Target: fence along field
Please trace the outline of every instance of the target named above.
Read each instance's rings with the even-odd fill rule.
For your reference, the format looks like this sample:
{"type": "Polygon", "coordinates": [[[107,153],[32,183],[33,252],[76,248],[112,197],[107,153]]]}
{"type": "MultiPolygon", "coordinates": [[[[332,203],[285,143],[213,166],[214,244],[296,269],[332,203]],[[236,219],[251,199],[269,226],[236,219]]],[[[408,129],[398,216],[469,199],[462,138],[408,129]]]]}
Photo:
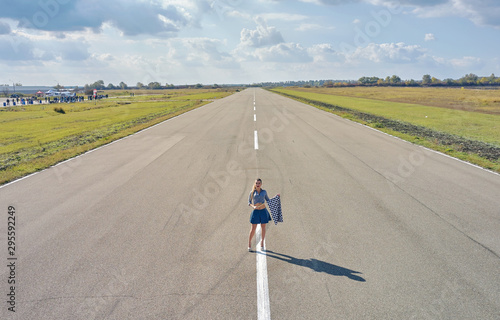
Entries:
{"type": "Polygon", "coordinates": [[[187,90],[173,90],[155,91],[156,94],[130,96],[130,92],[110,92],[111,96],[116,94],[118,98],[113,98],[90,102],[63,104],[40,104],[0,108],[0,124],[3,128],[0,132],[0,185],[51,166],[57,163],[146,128],[162,121],[232,94],[236,89],[189,89],[187,90]],[[60,109],[64,110],[63,114],[60,109]]]}
{"type": "Polygon", "coordinates": [[[451,88],[410,88],[376,87],[322,88],[277,88],[272,90],[303,101],[325,110],[353,120],[358,121],[407,140],[445,153],[450,155],[500,173],[500,90],[490,90],[451,88]]]}

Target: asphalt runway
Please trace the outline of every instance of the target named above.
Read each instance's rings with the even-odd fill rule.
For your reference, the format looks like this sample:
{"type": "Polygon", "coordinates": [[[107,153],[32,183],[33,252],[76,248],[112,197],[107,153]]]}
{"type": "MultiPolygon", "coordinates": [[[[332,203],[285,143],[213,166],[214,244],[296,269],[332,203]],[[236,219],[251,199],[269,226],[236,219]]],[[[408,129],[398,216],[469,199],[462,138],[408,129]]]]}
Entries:
{"type": "Polygon", "coordinates": [[[251,88],[197,109],[156,126],[1,188],[0,260],[1,319],[500,319],[500,176],[261,89],[251,88]],[[284,223],[267,225],[266,250],[247,252],[249,221],[248,193],[257,176],[271,196],[281,193],[284,223]],[[15,249],[8,244],[8,232],[15,231],[15,249]],[[14,300],[16,312],[8,311],[14,300]]]}

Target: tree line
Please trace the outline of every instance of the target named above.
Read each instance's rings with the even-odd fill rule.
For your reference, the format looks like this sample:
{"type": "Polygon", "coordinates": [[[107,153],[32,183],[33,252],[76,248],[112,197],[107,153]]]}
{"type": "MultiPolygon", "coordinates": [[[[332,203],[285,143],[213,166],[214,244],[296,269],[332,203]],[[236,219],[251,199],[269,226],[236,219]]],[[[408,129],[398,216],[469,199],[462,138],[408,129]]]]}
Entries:
{"type": "MultiPolygon", "coordinates": [[[[249,84],[247,86],[269,87],[282,86],[321,87],[336,87],[359,86],[407,86],[411,87],[426,86],[447,86],[451,87],[456,86],[500,86],[500,78],[492,74],[488,77],[480,77],[475,74],[471,73],[457,79],[453,79],[449,78],[441,80],[428,74],[424,75],[421,80],[403,80],[397,75],[388,76],[384,78],[374,77],[362,77],[357,80],[320,80],[298,81],[265,82],[249,84]]],[[[83,87],[85,92],[92,92],[93,89],[101,90],[118,89],[149,89],[153,90],[158,89],[189,88],[200,88],[207,87],[201,84],[191,85],[177,86],[167,83],[163,85],[158,82],[152,82],[145,84],[138,82],[135,86],[129,87],[126,83],[120,82],[117,86],[110,83],[106,86],[103,80],[99,80],[91,84],[87,84],[83,87]]],[[[208,87],[217,88],[222,86],[215,84],[208,87]]]]}
{"type": "Polygon", "coordinates": [[[384,78],[374,77],[362,77],[357,80],[320,80],[298,81],[265,82],[259,83],[255,83],[250,86],[258,86],[271,87],[280,86],[285,87],[289,86],[312,87],[339,87],[362,86],[412,86],[416,87],[421,86],[477,86],[500,86],[500,78],[492,74],[488,77],[480,77],[472,73],[470,73],[458,79],[453,79],[449,78],[441,80],[428,74],[424,75],[421,80],[416,80],[412,79],[408,80],[403,80],[397,75],[388,76],[384,78]]]}
{"type": "Polygon", "coordinates": [[[86,93],[89,92],[89,94],[95,89],[99,90],[103,90],[124,89],[122,90],[131,89],[149,89],[153,90],[162,89],[169,89],[200,88],[204,88],[208,87],[213,88],[220,88],[221,86],[216,84],[207,86],[201,84],[191,85],[177,85],[167,83],[163,85],[158,82],[151,82],[147,84],[143,84],[142,82],[137,82],[136,86],[128,86],[125,82],[121,81],[118,85],[114,85],[110,82],[107,86],[103,80],[99,80],[91,84],[85,84],[84,88],[83,88],[86,93]]]}
{"type": "Polygon", "coordinates": [[[395,75],[390,77],[388,76],[384,79],[376,77],[363,77],[358,80],[358,85],[371,86],[369,85],[386,86],[500,86],[500,78],[492,74],[488,77],[480,77],[475,74],[471,73],[457,79],[453,79],[449,78],[441,80],[428,74],[424,75],[421,81],[416,81],[412,79],[403,81],[399,76],[395,75]]]}

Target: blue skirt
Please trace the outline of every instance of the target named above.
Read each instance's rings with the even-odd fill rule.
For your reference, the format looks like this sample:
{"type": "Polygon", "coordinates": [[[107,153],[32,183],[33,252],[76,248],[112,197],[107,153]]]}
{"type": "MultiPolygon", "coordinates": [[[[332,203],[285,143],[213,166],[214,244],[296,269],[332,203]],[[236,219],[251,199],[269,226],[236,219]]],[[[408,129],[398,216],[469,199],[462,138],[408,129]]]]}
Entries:
{"type": "Polygon", "coordinates": [[[260,210],[254,209],[251,214],[250,219],[250,223],[253,224],[266,224],[271,220],[272,220],[269,213],[267,209],[266,208],[260,210]]]}

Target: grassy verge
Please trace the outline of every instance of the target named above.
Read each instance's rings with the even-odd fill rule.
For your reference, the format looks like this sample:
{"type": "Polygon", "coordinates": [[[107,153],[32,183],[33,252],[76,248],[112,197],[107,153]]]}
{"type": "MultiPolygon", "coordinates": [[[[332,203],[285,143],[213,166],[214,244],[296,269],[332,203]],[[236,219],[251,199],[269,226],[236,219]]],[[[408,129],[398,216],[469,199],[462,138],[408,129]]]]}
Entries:
{"type": "Polygon", "coordinates": [[[92,101],[83,103],[21,106],[0,109],[0,124],[2,128],[0,135],[0,185],[51,166],[57,163],[126,136],[163,121],[206,104],[211,100],[229,96],[232,92],[212,90],[198,90],[194,92],[177,92],[169,97],[145,96],[150,98],[145,101],[137,96],[101,100],[96,103],[92,101]]]}
{"type": "Polygon", "coordinates": [[[343,96],[337,96],[285,89],[273,89],[272,91],[294,98],[324,110],[352,120],[357,121],[406,140],[448,154],[452,156],[500,173],[500,142],[499,115],[470,112],[459,110],[404,103],[343,96]]]}

